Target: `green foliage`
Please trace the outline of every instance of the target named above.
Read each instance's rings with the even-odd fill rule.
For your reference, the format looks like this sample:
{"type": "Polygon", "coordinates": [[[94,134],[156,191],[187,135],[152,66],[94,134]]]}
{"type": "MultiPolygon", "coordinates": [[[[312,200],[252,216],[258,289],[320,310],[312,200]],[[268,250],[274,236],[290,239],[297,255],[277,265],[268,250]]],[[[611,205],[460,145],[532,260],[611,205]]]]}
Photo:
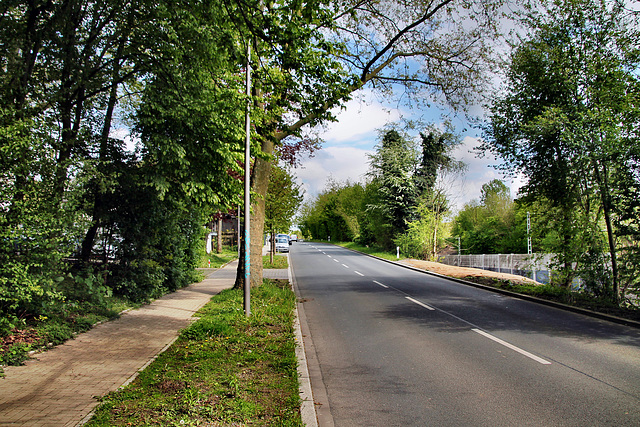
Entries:
{"type": "Polygon", "coordinates": [[[4,102],[0,114],[0,211],[0,309],[4,332],[19,319],[33,319],[75,309],[76,304],[105,305],[112,291],[141,301],[191,282],[202,211],[206,211],[210,203],[229,202],[235,195],[237,178],[227,172],[237,169],[232,135],[239,129],[218,119],[232,119],[241,96],[234,89],[217,87],[207,69],[228,73],[228,54],[221,54],[230,44],[212,43],[212,37],[226,38],[219,30],[211,31],[212,16],[204,5],[168,11],[163,5],[114,1],[95,8],[84,2],[16,6],[7,4],[0,38],[11,42],[2,45],[3,66],[0,75],[0,93],[4,102]],[[118,127],[133,108],[141,109],[132,122],[142,123],[157,82],[164,83],[164,98],[157,98],[155,124],[162,122],[164,129],[140,126],[147,140],[159,141],[158,132],[163,132],[168,162],[151,155],[156,153],[148,143],[142,157],[126,152],[123,141],[110,137],[115,111],[120,113],[118,127]],[[194,161],[178,163],[170,154],[186,149],[194,161]],[[180,69],[169,67],[169,58],[180,61],[180,69]],[[171,197],[163,197],[168,189],[172,189],[171,197]],[[142,105],[137,97],[142,92],[142,105]]]}
{"type": "Polygon", "coordinates": [[[526,237],[526,214],[528,207],[519,203],[514,203],[511,198],[509,190],[504,183],[497,179],[483,185],[481,201],[474,201],[467,203],[461,211],[457,214],[453,224],[452,235],[460,238],[461,247],[463,252],[473,254],[526,253],[527,249],[526,237]]]}
{"type": "Polygon", "coordinates": [[[291,173],[286,169],[282,167],[273,165],[271,172],[265,205],[265,229],[273,236],[279,232],[288,232],[292,224],[292,220],[295,213],[303,199],[303,191],[300,185],[296,183],[291,173]]]}
{"type": "Polygon", "coordinates": [[[329,181],[326,188],[312,202],[304,204],[297,220],[303,233],[307,238],[328,240],[329,236],[332,241],[348,241],[357,237],[360,230],[358,216],[363,209],[364,187],[360,184],[352,184],[348,182],[341,184],[333,181],[329,181]]]}
{"type": "Polygon", "coordinates": [[[401,234],[406,230],[407,226],[406,222],[414,218],[417,202],[418,192],[414,178],[414,173],[417,169],[418,153],[414,142],[407,135],[403,135],[395,129],[383,131],[380,144],[376,147],[376,153],[370,155],[370,177],[377,187],[379,195],[379,201],[376,205],[369,204],[369,209],[374,210],[381,216],[384,223],[389,225],[395,234],[401,234]]]}
{"type": "Polygon", "coordinates": [[[19,343],[12,346],[7,349],[0,352],[0,365],[18,366],[24,363],[29,357],[28,353],[32,350],[31,344],[19,343]]]}
{"type": "Polygon", "coordinates": [[[433,256],[444,241],[440,233],[444,218],[450,209],[444,192],[436,188],[436,180],[445,170],[458,170],[463,166],[449,155],[459,140],[453,134],[428,127],[427,134],[422,134],[422,154],[418,151],[416,145],[404,134],[393,128],[381,132],[381,141],[375,154],[371,155],[371,169],[367,183],[337,183],[330,180],[325,190],[314,200],[303,207],[299,220],[303,233],[315,239],[338,241],[356,241],[361,244],[375,246],[389,251],[399,245],[406,251],[418,257],[433,256]]]}
{"type": "Polygon", "coordinates": [[[583,259],[583,255],[608,251],[609,262],[599,262],[588,267],[583,275],[595,288],[611,288],[607,293],[618,299],[621,275],[618,267],[620,244],[623,228],[618,227],[618,217],[635,215],[624,211],[629,207],[618,194],[626,193],[620,183],[637,182],[637,164],[633,159],[637,149],[637,126],[640,109],[637,99],[638,77],[636,71],[639,63],[637,17],[627,12],[623,4],[586,0],[568,0],[551,3],[547,11],[532,10],[524,22],[532,32],[514,48],[507,71],[507,90],[493,102],[490,125],[485,128],[485,148],[504,158],[503,168],[524,174],[528,181],[523,190],[529,202],[537,198],[549,203],[548,213],[556,213],[558,264],[562,265],[561,282],[566,287],[570,282],[573,267],[579,271],[586,261],[593,262],[593,256],[583,259]],[[605,229],[606,247],[601,246],[600,229],[605,229]],[[625,181],[622,176],[635,177],[625,181]]]}
{"type": "Polygon", "coordinates": [[[89,267],[87,269],[79,271],[70,272],[64,277],[57,278],[61,281],[57,284],[56,289],[62,293],[68,300],[86,302],[98,306],[103,306],[106,300],[112,296],[112,289],[106,285],[108,272],[107,270],[99,270],[95,268],[89,267]]]}
{"type": "Polygon", "coordinates": [[[418,259],[428,259],[433,261],[437,261],[437,253],[438,249],[443,247],[448,236],[443,231],[443,216],[447,213],[447,209],[442,210],[432,209],[437,203],[432,200],[428,202],[422,202],[418,207],[417,211],[418,219],[408,223],[407,231],[395,239],[395,243],[406,257],[410,257],[418,259]]]}
{"type": "Polygon", "coordinates": [[[418,195],[423,196],[434,191],[439,174],[445,171],[455,171],[464,169],[465,165],[451,157],[451,153],[461,142],[460,136],[455,134],[451,128],[444,131],[437,128],[433,125],[429,125],[425,131],[420,133],[421,142],[420,143],[422,153],[420,157],[420,163],[413,179],[418,195]]]}

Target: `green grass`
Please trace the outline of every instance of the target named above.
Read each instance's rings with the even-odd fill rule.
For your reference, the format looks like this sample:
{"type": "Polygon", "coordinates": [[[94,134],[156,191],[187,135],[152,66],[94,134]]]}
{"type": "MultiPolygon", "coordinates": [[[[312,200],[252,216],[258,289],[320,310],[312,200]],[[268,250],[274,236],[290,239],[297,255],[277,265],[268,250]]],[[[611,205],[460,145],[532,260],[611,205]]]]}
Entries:
{"type": "Polygon", "coordinates": [[[263,269],[284,269],[288,268],[288,257],[286,256],[278,255],[274,254],[273,259],[273,265],[270,261],[270,255],[263,256],[263,269]]]}
{"type": "Polygon", "coordinates": [[[287,281],[265,281],[265,285],[252,290],[252,315],[247,319],[242,310],[242,290],[226,290],[215,297],[196,314],[201,318],[184,330],[176,342],[126,387],[105,397],[88,426],[160,425],[164,426],[201,425],[301,426],[294,330],[293,326],[295,297],[287,281]]]}
{"type": "Polygon", "coordinates": [[[203,251],[202,257],[198,266],[200,268],[219,268],[223,265],[237,258],[238,258],[237,248],[234,246],[232,247],[224,247],[220,254],[215,253],[214,251],[209,254],[203,251]]]}
{"type": "MultiPolygon", "coordinates": [[[[373,247],[364,246],[357,244],[353,242],[330,242],[343,247],[361,252],[381,258],[394,261],[398,259],[396,253],[385,251],[379,248],[373,247]]],[[[401,253],[399,259],[406,259],[401,253]]]]}

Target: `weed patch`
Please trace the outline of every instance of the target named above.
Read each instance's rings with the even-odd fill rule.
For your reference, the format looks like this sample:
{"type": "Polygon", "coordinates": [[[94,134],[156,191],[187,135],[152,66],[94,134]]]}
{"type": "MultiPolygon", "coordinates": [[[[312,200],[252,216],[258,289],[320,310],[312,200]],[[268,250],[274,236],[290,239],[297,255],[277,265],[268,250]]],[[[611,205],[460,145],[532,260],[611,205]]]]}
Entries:
{"type": "Polygon", "coordinates": [[[216,296],[195,315],[200,318],[183,331],[178,340],[127,387],[106,396],[88,426],[161,425],[204,425],[301,426],[293,319],[295,296],[286,283],[265,280],[264,286],[252,290],[252,316],[244,316],[242,290],[226,290],[216,296]]]}

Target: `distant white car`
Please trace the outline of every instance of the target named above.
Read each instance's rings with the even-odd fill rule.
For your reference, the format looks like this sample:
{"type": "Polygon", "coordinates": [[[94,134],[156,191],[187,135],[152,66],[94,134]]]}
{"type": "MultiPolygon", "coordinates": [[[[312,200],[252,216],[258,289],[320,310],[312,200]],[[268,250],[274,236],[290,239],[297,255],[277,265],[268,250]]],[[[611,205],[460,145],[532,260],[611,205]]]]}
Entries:
{"type": "Polygon", "coordinates": [[[276,237],[276,241],[279,238],[286,238],[289,245],[293,244],[292,243],[292,241],[289,235],[285,234],[277,234],[276,237]]]}
{"type": "Polygon", "coordinates": [[[275,248],[277,253],[278,252],[289,252],[289,247],[290,243],[288,238],[286,237],[276,237],[275,248]]]}
{"type": "Polygon", "coordinates": [[[290,241],[295,242],[299,241],[298,240],[298,239],[297,235],[294,234],[290,236],[290,241]]]}

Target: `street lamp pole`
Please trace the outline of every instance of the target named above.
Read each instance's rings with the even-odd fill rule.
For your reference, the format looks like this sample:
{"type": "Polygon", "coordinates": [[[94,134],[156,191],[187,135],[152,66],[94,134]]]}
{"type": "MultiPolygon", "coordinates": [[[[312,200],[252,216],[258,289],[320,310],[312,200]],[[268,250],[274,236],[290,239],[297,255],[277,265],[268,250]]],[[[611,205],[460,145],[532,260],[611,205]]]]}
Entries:
{"type": "Polygon", "coordinates": [[[250,188],[250,115],[251,93],[251,71],[250,67],[251,47],[250,41],[247,45],[246,84],[246,92],[247,98],[245,122],[245,131],[246,135],[245,139],[244,190],[244,224],[245,266],[244,271],[245,275],[244,280],[244,309],[246,317],[251,315],[250,294],[250,289],[251,285],[250,278],[250,188]]]}

